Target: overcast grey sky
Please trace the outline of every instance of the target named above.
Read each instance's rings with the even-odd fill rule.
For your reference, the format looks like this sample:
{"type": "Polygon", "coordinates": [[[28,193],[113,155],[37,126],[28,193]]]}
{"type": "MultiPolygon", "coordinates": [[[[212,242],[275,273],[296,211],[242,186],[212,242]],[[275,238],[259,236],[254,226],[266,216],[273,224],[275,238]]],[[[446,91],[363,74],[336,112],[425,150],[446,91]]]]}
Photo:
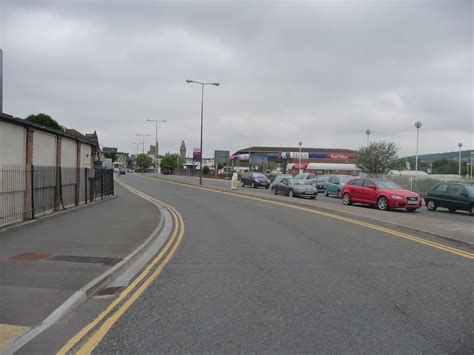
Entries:
{"type": "Polygon", "coordinates": [[[97,130],[101,143],[131,152],[132,142],[140,142],[135,133],[152,134],[146,144],[154,142],[154,124],[145,122],[147,118],[169,120],[159,127],[160,153],[178,151],[181,141],[185,140],[189,152],[199,145],[200,87],[184,83],[186,79],[221,82],[221,87],[207,87],[205,91],[204,153],[208,157],[214,149],[236,150],[249,145],[281,145],[296,146],[300,139],[305,147],[357,148],[366,143],[365,128],[372,129],[371,139],[396,141],[401,148],[401,154],[414,154],[416,133],[413,122],[422,120],[420,153],[456,150],[459,141],[468,149],[473,145],[473,90],[472,1],[311,1],[301,2],[245,1],[223,2],[185,1],[90,1],[0,0],[0,45],[4,50],[4,111],[19,117],[38,112],[49,113],[64,126],[86,132],[97,130]]]}

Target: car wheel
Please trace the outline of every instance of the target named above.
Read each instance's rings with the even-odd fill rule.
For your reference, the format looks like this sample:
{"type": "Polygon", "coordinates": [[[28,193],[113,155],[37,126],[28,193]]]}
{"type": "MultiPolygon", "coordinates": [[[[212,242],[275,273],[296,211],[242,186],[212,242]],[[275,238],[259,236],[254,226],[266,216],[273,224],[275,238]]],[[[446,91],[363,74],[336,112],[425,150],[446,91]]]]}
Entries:
{"type": "Polygon", "coordinates": [[[428,200],[426,203],[426,205],[427,209],[431,211],[435,211],[437,208],[438,207],[434,200],[428,200]]]}
{"type": "Polygon", "coordinates": [[[349,193],[345,192],[347,193],[344,193],[342,200],[344,205],[351,205],[352,203],[351,198],[349,194],[349,193]]]}
{"type": "Polygon", "coordinates": [[[256,185],[253,181],[251,186],[253,187],[251,188],[256,188],[256,185]]]}
{"type": "Polygon", "coordinates": [[[468,211],[472,216],[474,214],[473,207],[474,206],[470,206],[468,209],[468,211]]]}
{"type": "Polygon", "coordinates": [[[416,211],[417,208],[407,208],[406,210],[409,212],[413,212],[416,211]]]}
{"type": "Polygon", "coordinates": [[[273,191],[275,195],[278,195],[278,193],[277,189],[273,188],[273,191]]]}
{"type": "Polygon", "coordinates": [[[457,209],[453,208],[449,208],[449,211],[454,213],[454,211],[455,213],[457,209]]]}
{"type": "Polygon", "coordinates": [[[266,189],[269,189],[269,185],[268,186],[267,184],[266,189]]]}
{"type": "Polygon", "coordinates": [[[311,196],[310,199],[314,199],[312,200],[316,199],[316,196],[311,196]]]}
{"type": "Polygon", "coordinates": [[[290,188],[288,195],[291,199],[292,198],[294,197],[294,191],[291,189],[290,188]]]}
{"type": "Polygon", "coordinates": [[[377,205],[379,209],[384,211],[388,209],[388,202],[387,198],[382,196],[382,197],[379,198],[377,202],[377,205]]]}
{"type": "Polygon", "coordinates": [[[327,198],[329,195],[328,191],[326,190],[325,189],[324,194],[327,198]]]}
{"type": "Polygon", "coordinates": [[[341,192],[339,189],[337,192],[337,197],[340,198],[341,198],[341,192]]]}
{"type": "Polygon", "coordinates": [[[241,181],[241,187],[245,187],[244,181],[241,181]]]}

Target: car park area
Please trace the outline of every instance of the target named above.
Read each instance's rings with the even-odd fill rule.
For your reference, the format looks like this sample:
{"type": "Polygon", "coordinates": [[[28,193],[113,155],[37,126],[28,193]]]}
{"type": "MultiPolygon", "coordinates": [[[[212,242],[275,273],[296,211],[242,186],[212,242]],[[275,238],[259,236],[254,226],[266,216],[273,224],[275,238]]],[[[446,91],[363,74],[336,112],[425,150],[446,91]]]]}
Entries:
{"type": "MultiPolygon", "coordinates": [[[[375,220],[392,225],[419,230],[435,235],[441,235],[447,238],[458,240],[468,243],[474,248],[474,236],[472,232],[472,228],[473,216],[464,211],[449,212],[449,210],[444,208],[439,208],[434,212],[430,211],[424,206],[411,213],[401,210],[395,209],[387,211],[380,211],[377,207],[361,205],[357,206],[347,206],[343,204],[342,200],[337,198],[324,196],[324,194],[318,194],[317,200],[301,199],[289,199],[288,196],[276,196],[268,190],[264,189],[240,188],[234,192],[251,196],[275,199],[279,201],[290,201],[316,208],[321,208],[339,213],[339,212],[355,216],[361,218],[375,220]]],[[[203,179],[203,185],[208,187],[231,191],[230,188],[230,180],[225,180],[203,179]]],[[[176,176],[167,176],[164,178],[187,184],[199,184],[198,180],[192,177],[176,176]]]]}

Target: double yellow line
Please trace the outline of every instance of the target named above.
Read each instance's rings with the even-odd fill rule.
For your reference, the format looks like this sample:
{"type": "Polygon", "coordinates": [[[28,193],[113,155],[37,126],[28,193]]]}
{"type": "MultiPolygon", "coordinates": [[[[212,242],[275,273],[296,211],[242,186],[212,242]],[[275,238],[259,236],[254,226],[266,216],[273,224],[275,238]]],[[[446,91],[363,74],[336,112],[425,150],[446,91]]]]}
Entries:
{"type": "Polygon", "coordinates": [[[163,269],[173,256],[180,244],[184,233],[184,223],[182,218],[178,211],[173,207],[154,198],[120,181],[116,181],[123,187],[145,199],[153,202],[167,209],[172,216],[174,224],[172,234],[165,245],[160,252],[148,265],[136,279],[96,318],[82,329],[59,350],[58,354],[66,354],[70,352],[76,352],[79,354],[90,354],[107,333],[117,321],[127,310],[142,294],[146,289],[161,273],[163,269]]]}
{"type": "Polygon", "coordinates": [[[144,176],[141,177],[153,180],[158,180],[166,183],[184,186],[191,188],[198,189],[240,198],[252,200],[285,207],[323,216],[372,229],[394,236],[415,242],[421,244],[469,259],[474,260],[474,253],[463,250],[415,236],[389,228],[384,227],[343,216],[337,214],[304,207],[276,201],[240,194],[233,192],[227,192],[205,187],[167,180],[165,179],[160,179],[144,176]]]}

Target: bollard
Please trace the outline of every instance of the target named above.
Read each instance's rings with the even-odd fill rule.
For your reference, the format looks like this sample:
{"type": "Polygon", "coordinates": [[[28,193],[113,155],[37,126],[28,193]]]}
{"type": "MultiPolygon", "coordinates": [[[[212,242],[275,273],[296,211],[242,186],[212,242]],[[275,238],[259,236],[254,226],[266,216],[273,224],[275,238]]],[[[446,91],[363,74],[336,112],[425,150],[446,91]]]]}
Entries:
{"type": "Polygon", "coordinates": [[[237,189],[237,182],[238,178],[237,173],[234,172],[233,176],[232,174],[231,185],[231,189],[233,190],[237,189]]]}

